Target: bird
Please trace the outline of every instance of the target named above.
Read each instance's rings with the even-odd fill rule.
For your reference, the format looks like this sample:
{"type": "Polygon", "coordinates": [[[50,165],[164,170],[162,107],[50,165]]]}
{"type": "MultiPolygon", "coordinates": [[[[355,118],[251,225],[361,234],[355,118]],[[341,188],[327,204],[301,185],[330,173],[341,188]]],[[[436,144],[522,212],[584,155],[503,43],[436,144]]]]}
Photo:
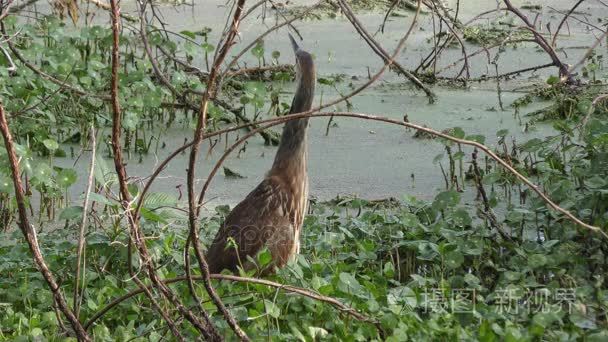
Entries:
{"type": "MultiPolygon", "coordinates": [[[[257,270],[261,275],[273,273],[276,268],[281,268],[300,251],[300,234],[308,203],[307,146],[308,117],[287,121],[284,125],[280,142],[272,166],[263,179],[227,216],[208,249],[206,257],[210,273],[219,273],[226,269],[235,273],[239,267],[245,270],[257,270]],[[262,268],[250,261],[250,256],[254,261],[257,254],[266,249],[270,252],[271,261],[262,268]]],[[[300,48],[294,38],[289,33],[289,37],[295,56],[296,89],[289,113],[294,114],[309,111],[313,103],[316,79],[316,71],[312,55],[300,48]]]]}

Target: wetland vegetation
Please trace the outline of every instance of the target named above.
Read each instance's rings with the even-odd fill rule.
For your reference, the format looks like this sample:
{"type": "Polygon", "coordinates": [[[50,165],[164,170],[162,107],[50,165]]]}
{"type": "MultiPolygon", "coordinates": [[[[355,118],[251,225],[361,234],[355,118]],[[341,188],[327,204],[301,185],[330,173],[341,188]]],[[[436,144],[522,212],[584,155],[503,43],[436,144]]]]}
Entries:
{"type": "MultiPolygon", "coordinates": [[[[604,341],[608,339],[608,77],[605,67],[608,7],[604,1],[463,1],[234,1],[152,2],[146,1],[0,0],[0,250],[0,340],[178,340],[203,339],[395,341],[444,340],[497,341],[575,340],[604,341]],[[287,31],[301,35],[303,45],[314,54],[318,72],[317,92],[310,132],[310,208],[303,225],[300,255],[275,274],[256,279],[255,271],[208,275],[201,256],[229,211],[261,178],[280,138],[277,128],[287,120],[293,86],[293,56],[288,48],[287,31]]],[[[251,261],[263,268],[271,261],[268,250],[251,261]]]]}

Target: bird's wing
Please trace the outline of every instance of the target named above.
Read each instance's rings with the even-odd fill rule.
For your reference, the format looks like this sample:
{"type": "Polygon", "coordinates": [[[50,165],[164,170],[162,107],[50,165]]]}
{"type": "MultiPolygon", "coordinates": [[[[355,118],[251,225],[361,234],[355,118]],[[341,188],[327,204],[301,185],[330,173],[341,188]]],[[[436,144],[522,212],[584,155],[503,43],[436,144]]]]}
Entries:
{"type": "Polygon", "coordinates": [[[253,257],[265,246],[269,247],[276,264],[282,264],[286,262],[294,244],[294,228],[292,224],[294,212],[294,202],[284,182],[276,177],[268,177],[263,181],[241,202],[233,209],[227,217],[225,222],[220,228],[207,254],[209,266],[212,273],[219,273],[224,269],[235,270],[239,264],[245,265],[248,255],[253,257]],[[229,237],[235,241],[238,248],[226,247],[229,237]]]}

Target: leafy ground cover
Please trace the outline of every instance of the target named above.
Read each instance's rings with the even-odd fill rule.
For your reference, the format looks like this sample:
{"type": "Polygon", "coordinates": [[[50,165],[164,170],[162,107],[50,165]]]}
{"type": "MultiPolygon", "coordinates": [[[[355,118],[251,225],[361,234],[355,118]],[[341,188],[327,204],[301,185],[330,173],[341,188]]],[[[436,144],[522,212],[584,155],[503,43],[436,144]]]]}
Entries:
{"type": "MultiPolygon", "coordinates": [[[[282,340],[474,340],[487,341],[572,340],[603,341],[608,339],[606,276],[608,242],[600,234],[581,228],[554,211],[514,177],[478,152],[437,138],[447,151],[435,158],[438,175],[443,173],[446,187],[429,202],[410,197],[378,202],[349,197],[312,205],[303,229],[302,254],[268,280],[303,288],[338,301],[340,305],[264,284],[214,279],[217,290],[244,330],[252,337],[282,340]]],[[[77,182],[74,169],[56,167],[54,159],[71,154],[67,142],[88,147],[90,125],[102,132],[110,125],[107,94],[110,77],[111,30],[97,25],[75,30],[53,16],[18,28],[13,16],[1,22],[8,33],[20,32],[10,51],[21,55],[16,72],[0,66],[0,92],[9,117],[29,193],[39,197],[40,208],[34,208],[42,251],[72,308],[78,231],[83,208],[71,205],[68,189],[77,182]]],[[[555,76],[513,105],[517,110],[539,97],[554,103],[532,119],[552,123],[556,135],[517,143],[508,141],[509,131],[497,130],[499,155],[517,170],[540,186],[558,205],[605,232],[608,226],[608,113],[605,102],[598,100],[606,86],[601,56],[590,55],[581,76],[584,85],[562,86],[555,76]]],[[[86,238],[81,319],[96,340],[161,340],[172,336],[148,299],[139,293],[129,274],[129,261],[138,275],[141,265],[135,255],[129,260],[128,234],[121,206],[110,190],[116,178],[100,157],[95,174],[94,212],[86,238]]],[[[175,52],[187,60],[208,58],[216,48],[206,41],[207,30],[182,32],[179,45],[158,31],[149,30],[150,45],[170,52],[156,61],[171,77],[165,85],[150,71],[152,66],[141,50],[141,37],[124,31],[121,39],[120,101],[124,110],[125,150],[139,156],[162,145],[163,127],[173,124],[191,128],[191,111],[177,118],[175,108],[186,109],[204,87],[205,74],[182,68],[172,57],[175,52]]],[[[70,328],[58,312],[43,277],[33,264],[27,244],[15,227],[16,207],[5,148],[0,149],[0,223],[4,231],[0,244],[0,340],[64,340],[70,328]]],[[[183,201],[161,192],[147,195],[141,214],[146,241],[161,278],[172,280],[170,286],[195,313],[198,307],[183,278],[185,266],[183,252],[188,232],[183,201]]],[[[237,110],[220,100],[210,108],[210,129],[240,120],[253,120],[262,115],[280,115],[290,106],[279,100],[280,87],[235,77],[227,81],[226,98],[242,106],[237,110]]],[[[210,241],[229,209],[225,205],[200,221],[201,241],[210,241]]],[[[194,289],[222,333],[231,336],[231,331],[201,285],[194,289]]],[[[260,42],[250,52],[263,65],[278,66],[279,53],[266,51],[260,42]]],[[[484,142],[486,138],[455,127],[445,132],[455,137],[484,142]]],[[[502,34],[483,37],[474,29],[467,38],[484,44],[503,39],[502,34]]],[[[264,74],[277,81],[290,80],[290,69],[264,74]]],[[[198,333],[188,322],[177,321],[186,337],[192,338],[198,333]]],[[[318,79],[320,84],[333,87],[340,77],[318,79]]],[[[171,303],[160,300],[159,305],[178,318],[171,303]]],[[[265,251],[255,261],[263,267],[270,259],[265,251]]],[[[100,151],[110,153],[108,139],[102,139],[100,151]]],[[[135,198],[142,189],[131,183],[130,192],[135,198]]],[[[190,267],[196,278],[198,267],[190,267]]]]}

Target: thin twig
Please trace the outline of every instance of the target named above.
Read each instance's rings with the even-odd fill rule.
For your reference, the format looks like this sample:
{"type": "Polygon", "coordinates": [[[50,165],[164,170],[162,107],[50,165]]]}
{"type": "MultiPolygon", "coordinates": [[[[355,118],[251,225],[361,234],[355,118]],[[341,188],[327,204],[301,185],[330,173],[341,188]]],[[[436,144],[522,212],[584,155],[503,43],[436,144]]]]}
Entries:
{"type": "Polygon", "coordinates": [[[14,72],[18,69],[17,68],[8,52],[4,47],[0,46],[0,49],[8,61],[9,65],[10,66],[6,69],[10,72],[8,73],[14,72]]]}
{"type": "Polygon", "coordinates": [[[549,42],[536,30],[534,23],[531,22],[527,16],[520,11],[517,7],[513,6],[510,0],[503,0],[507,8],[507,10],[514,14],[522,20],[526,26],[524,27],[532,32],[536,42],[549,56],[553,62],[556,67],[558,67],[560,73],[560,77],[564,78],[569,84],[575,83],[575,79],[568,68],[559,58],[549,42]]]}
{"type": "MultiPolygon", "coordinates": [[[[243,277],[220,274],[211,274],[210,277],[212,279],[263,285],[283,290],[287,292],[293,293],[322,302],[330,304],[340,311],[349,315],[360,321],[375,324],[381,335],[385,333],[378,321],[359,312],[334,298],[322,295],[307,289],[295,286],[283,284],[263,279],[243,277]]],[[[143,289],[137,289],[115,299],[98,311],[86,322],[84,326],[87,330],[101,317],[113,308],[128,299],[142,293],[143,289]]],[[[162,281],[167,285],[187,280],[187,276],[183,276],[170,279],[162,281]]],[[[192,279],[199,281],[204,279],[200,276],[193,276],[192,279]]]]}
{"type": "Polygon", "coordinates": [[[483,178],[480,172],[477,161],[477,149],[474,149],[472,156],[472,163],[475,183],[482,200],[485,215],[488,217],[491,227],[495,229],[505,240],[510,241],[512,240],[512,237],[507,234],[503,229],[491,207],[484,187],[482,181],[483,178]]]}
{"type": "Polygon", "coordinates": [[[11,8],[14,3],[14,0],[8,0],[6,4],[5,4],[3,0],[0,0],[0,11],[1,9],[0,16],[0,21],[1,21],[9,15],[10,13],[11,8]]]}
{"type": "MultiPolygon", "coordinates": [[[[191,311],[184,307],[176,296],[159,278],[146,246],[136,218],[131,213],[130,203],[131,199],[127,184],[127,176],[123,161],[120,141],[121,125],[121,110],[119,102],[119,82],[118,78],[119,62],[120,10],[116,0],[111,0],[112,38],[113,36],[112,55],[111,100],[113,114],[112,129],[112,147],[114,163],[117,175],[121,199],[121,204],[130,227],[132,239],[139,253],[142,265],[147,271],[149,277],[153,284],[165,298],[175,305],[181,315],[187,319],[193,326],[207,338],[214,336],[209,332],[210,328],[193,315],[191,311]]],[[[144,290],[156,309],[161,315],[175,337],[179,340],[184,340],[175,323],[169,316],[167,312],[161,308],[149,291],[144,290]]],[[[133,280],[143,289],[146,288],[137,276],[132,276],[133,280]]]]}
{"type": "Polygon", "coordinates": [[[260,41],[265,37],[271,33],[285,26],[290,24],[295,21],[302,18],[310,12],[322,4],[325,0],[321,0],[298,15],[293,16],[292,18],[284,21],[270,28],[260,35],[238,53],[234,56],[228,64],[225,73],[219,77],[218,83],[222,83],[224,78],[231,75],[233,71],[231,69],[244,54],[252,48],[260,41]]]}
{"type": "Polygon", "coordinates": [[[94,124],[91,124],[90,132],[91,146],[91,159],[89,167],[89,171],[85,193],[85,196],[83,204],[83,211],[79,233],[78,246],[76,258],[77,262],[74,289],[74,296],[73,301],[75,316],[79,318],[81,300],[82,296],[79,295],[80,289],[80,278],[82,263],[82,254],[85,244],[85,235],[87,220],[87,215],[90,196],[94,178],[94,174],[96,153],[96,135],[94,124]]]}
{"type": "Polygon", "coordinates": [[[575,64],[571,66],[568,70],[569,74],[573,72],[585,63],[585,62],[591,55],[595,49],[602,41],[608,37],[608,30],[607,30],[598,38],[597,38],[593,45],[587,49],[587,50],[583,57],[575,64]]]}
{"type": "MultiPolygon", "coordinates": [[[[388,53],[372,36],[364,27],[355,15],[349,5],[343,0],[337,0],[343,12],[356,30],[368,44],[373,51],[386,63],[390,59],[390,55],[388,53]]],[[[395,60],[393,59],[390,66],[393,66],[417,87],[425,92],[431,103],[435,101],[436,95],[413,74],[402,66],[395,60]]],[[[419,1],[416,16],[418,16],[420,9],[420,3],[419,1]]]]}
{"type": "Polygon", "coordinates": [[[47,265],[42,254],[38,243],[36,231],[29,221],[26,209],[24,192],[21,180],[21,175],[14,146],[13,138],[10,131],[2,103],[0,102],[0,128],[4,141],[5,148],[7,152],[9,165],[11,171],[19,217],[19,226],[28,244],[36,266],[44,278],[52,293],[55,301],[60,311],[65,315],[77,336],[79,340],[86,341],[91,341],[89,336],[81,324],[78,319],[70,309],[53,275],[47,265]]]}
{"type": "Polygon", "coordinates": [[[558,25],[554,34],[551,44],[551,46],[555,47],[556,41],[559,33],[562,27],[567,20],[570,16],[576,9],[578,6],[582,4],[585,0],[579,0],[568,12],[563,18],[558,25]]]}
{"type": "MultiPolygon", "coordinates": [[[[488,147],[475,141],[456,138],[449,135],[427,127],[409,122],[403,122],[377,115],[347,112],[325,112],[317,113],[306,112],[287,116],[258,121],[257,124],[262,125],[259,130],[266,129],[284,123],[288,121],[302,118],[325,117],[335,116],[338,117],[348,117],[376,121],[399,125],[417,130],[461,144],[476,147],[493,159],[515,176],[534,192],[538,194],[547,206],[567,217],[572,222],[584,228],[597,233],[608,239],[608,234],[599,227],[587,224],[583,222],[567,210],[562,208],[556,204],[531,181],[516,170],[512,166],[497,155],[488,147]]],[[[240,125],[209,133],[205,135],[205,139],[241,129],[247,125],[240,125]]],[[[181,147],[175,151],[165,160],[158,166],[164,168],[174,157],[189,148],[190,149],[192,142],[181,147]]],[[[153,174],[149,179],[149,181],[157,178],[153,174]]],[[[256,134],[253,131],[249,134],[256,134]]]]}
{"type": "MultiPolygon", "coordinates": [[[[200,249],[197,222],[200,211],[196,206],[195,201],[194,182],[196,162],[200,145],[203,139],[204,132],[206,128],[206,122],[209,103],[216,95],[217,90],[216,85],[216,80],[220,73],[220,67],[228,53],[238,32],[240,21],[244,6],[245,0],[238,0],[227,35],[223,44],[216,54],[209,76],[206,89],[202,99],[193,141],[190,152],[187,174],[188,207],[189,211],[188,218],[190,232],[186,244],[184,253],[189,253],[189,246],[191,242],[198,261],[199,268],[203,277],[203,283],[206,290],[218,310],[239,339],[243,341],[249,341],[249,338],[236,321],[232,314],[228,311],[210,282],[208,264],[203,254],[200,249]]],[[[186,270],[190,281],[190,270],[186,270]]]]}
{"type": "Polygon", "coordinates": [[[580,131],[582,136],[582,134],[587,124],[599,103],[607,99],[608,99],[608,94],[603,94],[598,96],[593,100],[587,113],[581,122],[577,127],[580,131]]]}

